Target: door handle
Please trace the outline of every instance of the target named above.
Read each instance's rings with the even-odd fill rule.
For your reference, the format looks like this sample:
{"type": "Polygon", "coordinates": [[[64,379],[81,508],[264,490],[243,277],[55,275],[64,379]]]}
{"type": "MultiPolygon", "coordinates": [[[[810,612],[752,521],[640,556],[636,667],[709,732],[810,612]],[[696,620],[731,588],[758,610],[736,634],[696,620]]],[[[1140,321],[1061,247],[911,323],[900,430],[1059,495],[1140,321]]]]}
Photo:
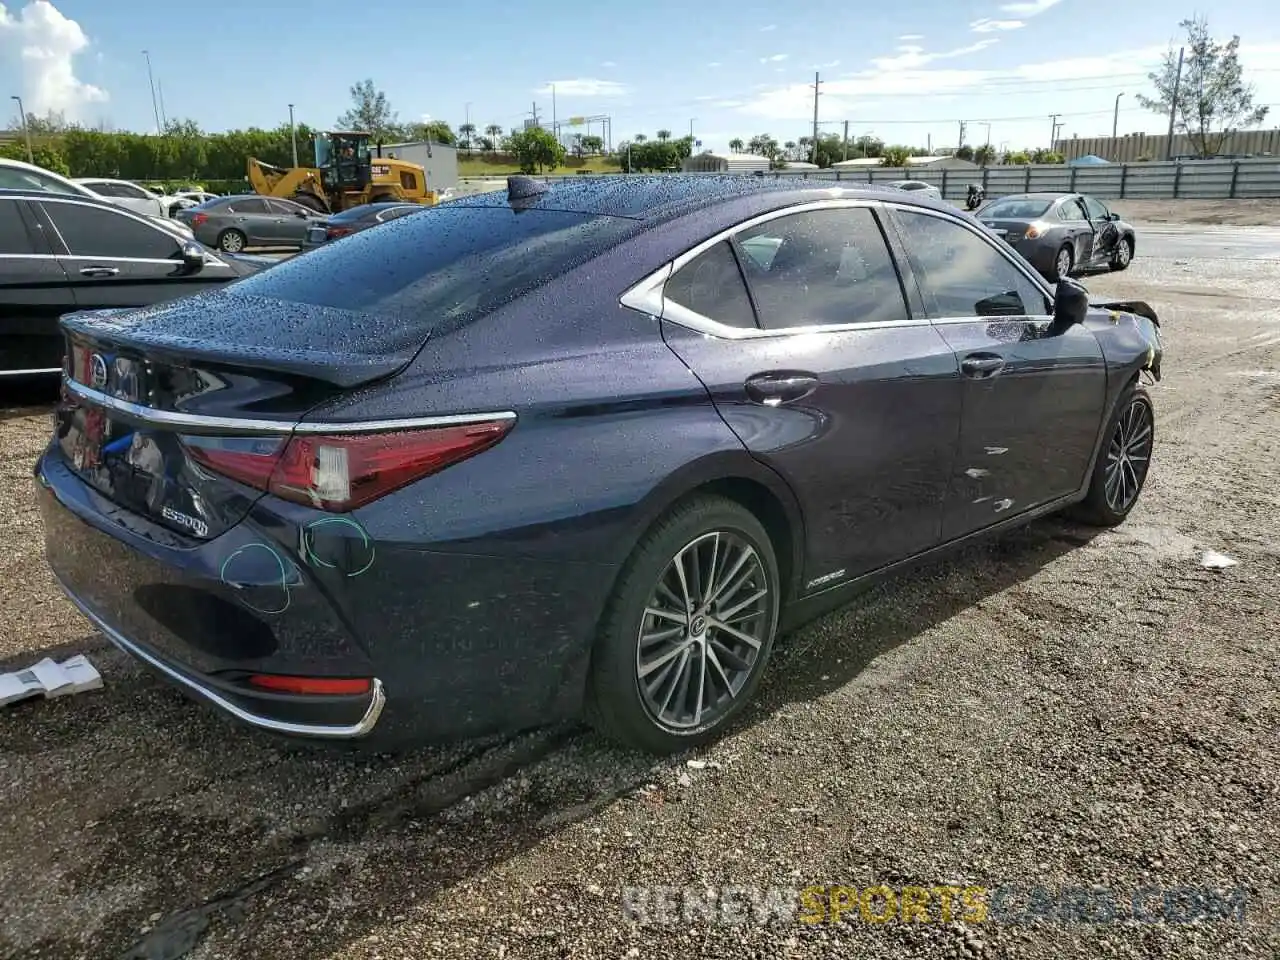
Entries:
{"type": "Polygon", "coordinates": [[[115,276],[119,274],[119,269],[110,267],[100,266],[89,266],[83,268],[79,271],[81,275],[90,278],[103,278],[115,276]]]}
{"type": "Polygon", "coordinates": [[[796,401],[813,393],[819,385],[819,379],[816,375],[805,373],[766,373],[750,377],[744,384],[748,397],[754,402],[769,406],[775,406],[796,401]]]}
{"type": "Polygon", "coordinates": [[[976,380],[981,380],[989,377],[993,377],[1004,368],[1004,357],[995,357],[990,354],[974,353],[966,357],[960,363],[960,367],[966,377],[972,377],[976,380]]]}

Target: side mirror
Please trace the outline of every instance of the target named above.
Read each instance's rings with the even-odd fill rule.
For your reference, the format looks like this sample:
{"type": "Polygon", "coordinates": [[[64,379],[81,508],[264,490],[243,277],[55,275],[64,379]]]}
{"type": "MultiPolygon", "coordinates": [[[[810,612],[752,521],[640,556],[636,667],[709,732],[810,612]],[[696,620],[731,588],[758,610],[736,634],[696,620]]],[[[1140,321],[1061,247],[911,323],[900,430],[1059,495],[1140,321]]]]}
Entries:
{"type": "Polygon", "coordinates": [[[204,250],[199,244],[189,241],[182,244],[182,263],[187,273],[194,273],[202,270],[206,262],[204,250]]]}
{"type": "Polygon", "coordinates": [[[1083,323],[1087,316],[1089,305],[1089,292],[1082,284],[1069,278],[1062,278],[1057,282],[1053,306],[1053,327],[1061,332],[1076,324],[1083,323]]]}
{"type": "Polygon", "coordinates": [[[1107,221],[1112,222],[1118,222],[1121,218],[1119,214],[1114,212],[1110,212],[1107,217],[1107,221]]]}
{"type": "Polygon", "coordinates": [[[296,217],[306,219],[311,215],[309,213],[303,210],[298,210],[294,212],[296,217]]]}

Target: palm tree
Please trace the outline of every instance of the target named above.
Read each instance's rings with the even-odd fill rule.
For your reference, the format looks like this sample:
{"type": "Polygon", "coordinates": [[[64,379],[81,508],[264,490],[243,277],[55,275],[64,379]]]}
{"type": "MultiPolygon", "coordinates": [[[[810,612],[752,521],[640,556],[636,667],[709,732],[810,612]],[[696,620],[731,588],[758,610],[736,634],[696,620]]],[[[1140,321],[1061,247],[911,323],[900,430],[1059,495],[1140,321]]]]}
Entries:
{"type": "Polygon", "coordinates": [[[465,123],[458,128],[459,135],[468,154],[471,152],[471,143],[476,131],[476,126],[471,123],[465,123]]]}
{"type": "Polygon", "coordinates": [[[491,124],[485,127],[485,132],[495,146],[491,149],[496,149],[496,145],[499,143],[503,130],[502,126],[495,124],[491,124]]]}
{"type": "Polygon", "coordinates": [[[642,133],[634,135],[633,140],[634,143],[641,143],[646,142],[647,136],[642,133]]]}
{"type": "Polygon", "coordinates": [[[988,166],[994,161],[996,154],[996,149],[989,144],[975,148],[973,160],[981,166],[988,166]]]}
{"type": "Polygon", "coordinates": [[[739,153],[743,152],[745,144],[741,138],[735,138],[730,140],[728,145],[731,152],[735,153],[739,153]]]}
{"type": "Polygon", "coordinates": [[[656,134],[658,140],[665,143],[671,138],[671,131],[664,129],[659,129],[656,134]]]}

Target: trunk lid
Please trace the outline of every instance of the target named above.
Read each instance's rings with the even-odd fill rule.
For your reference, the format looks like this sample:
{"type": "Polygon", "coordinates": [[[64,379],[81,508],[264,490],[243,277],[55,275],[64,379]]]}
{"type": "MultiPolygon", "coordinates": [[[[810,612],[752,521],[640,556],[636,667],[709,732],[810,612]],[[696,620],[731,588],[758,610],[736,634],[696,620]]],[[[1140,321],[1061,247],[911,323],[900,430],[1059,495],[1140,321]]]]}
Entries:
{"type": "Polygon", "coordinates": [[[980,216],[979,218],[984,225],[998,236],[1012,244],[1022,239],[1030,221],[1015,219],[991,218],[980,216]]]}
{"type": "Polygon", "coordinates": [[[119,507],[201,540],[214,537],[240,521],[263,492],[204,468],[200,454],[214,448],[222,454],[263,455],[283,447],[297,422],[311,409],[350,390],[394,374],[410,361],[420,344],[384,342],[347,311],[216,294],[187,298],[151,309],[82,312],[62,318],[67,343],[67,380],[57,412],[55,440],[68,466],[84,481],[119,507]],[[316,335],[317,328],[335,331],[332,346],[316,335]],[[311,332],[305,343],[298,326],[311,332]]]}

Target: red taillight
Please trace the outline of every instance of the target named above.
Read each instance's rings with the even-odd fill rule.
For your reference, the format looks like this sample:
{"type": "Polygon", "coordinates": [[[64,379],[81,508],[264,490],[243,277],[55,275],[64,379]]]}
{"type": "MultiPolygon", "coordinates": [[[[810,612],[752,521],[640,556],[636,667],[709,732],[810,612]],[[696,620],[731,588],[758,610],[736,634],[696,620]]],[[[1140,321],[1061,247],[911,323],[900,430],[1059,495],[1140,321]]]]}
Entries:
{"type": "Polygon", "coordinates": [[[342,227],[337,227],[329,226],[326,231],[326,239],[332,240],[354,232],[352,228],[342,227]]]}
{"type": "Polygon", "coordinates": [[[202,225],[207,222],[209,218],[207,214],[201,213],[197,213],[191,216],[191,225],[194,227],[202,225]]]}
{"type": "Polygon", "coordinates": [[[249,676],[248,681],[250,686],[273,692],[309,695],[356,695],[369,693],[372,688],[372,681],[366,678],[321,678],[263,674],[249,676]]]}
{"type": "Polygon", "coordinates": [[[192,458],[210,469],[280,497],[332,512],[345,512],[364,505],[406,485],[480,453],[500,441],[515,421],[505,419],[429,429],[353,435],[296,435],[287,441],[274,440],[183,438],[192,458]]]}

